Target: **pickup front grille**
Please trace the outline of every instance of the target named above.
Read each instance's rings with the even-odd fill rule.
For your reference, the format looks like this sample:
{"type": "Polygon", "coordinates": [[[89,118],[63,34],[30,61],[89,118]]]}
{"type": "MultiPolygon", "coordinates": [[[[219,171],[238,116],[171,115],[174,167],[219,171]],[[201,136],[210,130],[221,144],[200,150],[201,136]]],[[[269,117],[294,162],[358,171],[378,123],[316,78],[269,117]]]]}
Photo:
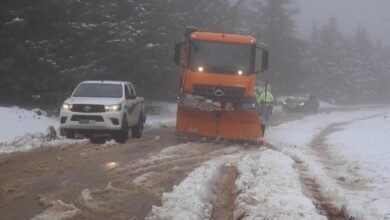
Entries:
{"type": "Polygon", "coordinates": [[[219,98],[223,99],[234,98],[241,98],[245,97],[246,89],[247,88],[237,87],[230,87],[218,85],[218,86],[209,85],[193,84],[193,94],[203,96],[207,98],[219,98]],[[214,92],[218,89],[223,90],[223,96],[217,96],[214,92]]]}
{"type": "Polygon", "coordinates": [[[72,106],[72,111],[75,112],[79,112],[96,113],[105,112],[105,106],[103,105],[94,105],[80,104],[76,104],[72,106]]]}
{"type": "Polygon", "coordinates": [[[82,115],[74,115],[71,117],[71,121],[89,120],[91,120],[99,122],[103,122],[104,120],[102,116],[98,116],[82,115]]]}

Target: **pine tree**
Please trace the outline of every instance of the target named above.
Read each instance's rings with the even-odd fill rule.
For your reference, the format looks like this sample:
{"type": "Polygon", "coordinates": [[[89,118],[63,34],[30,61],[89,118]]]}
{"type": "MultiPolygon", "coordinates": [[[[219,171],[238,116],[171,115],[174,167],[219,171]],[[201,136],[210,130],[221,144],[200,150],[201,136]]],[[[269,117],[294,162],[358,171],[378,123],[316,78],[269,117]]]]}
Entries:
{"type": "Polygon", "coordinates": [[[255,4],[254,19],[251,25],[252,32],[257,35],[271,53],[270,68],[266,75],[261,77],[263,79],[269,79],[274,84],[274,88],[281,93],[290,92],[298,88],[304,76],[300,66],[301,60],[304,50],[304,44],[294,36],[295,32],[295,24],[293,17],[298,11],[294,6],[294,0],[265,0],[255,4]]]}

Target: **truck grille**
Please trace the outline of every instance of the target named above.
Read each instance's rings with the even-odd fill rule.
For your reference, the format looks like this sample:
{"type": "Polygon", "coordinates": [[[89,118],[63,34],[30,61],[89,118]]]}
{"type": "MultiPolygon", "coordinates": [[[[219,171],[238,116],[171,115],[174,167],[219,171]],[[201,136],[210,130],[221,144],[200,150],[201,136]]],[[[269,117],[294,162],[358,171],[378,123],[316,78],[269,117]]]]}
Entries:
{"type": "Polygon", "coordinates": [[[74,106],[73,104],[72,111],[75,112],[79,112],[96,113],[105,112],[105,106],[103,105],[95,105],[79,104],[75,104],[74,106]]]}
{"type": "Polygon", "coordinates": [[[71,121],[89,120],[97,121],[98,122],[102,122],[104,121],[103,117],[99,116],[82,115],[81,115],[74,115],[71,117],[71,121]]]}
{"type": "Polygon", "coordinates": [[[246,89],[241,87],[230,87],[218,85],[217,86],[209,85],[193,84],[193,94],[203,96],[207,98],[219,98],[223,99],[234,98],[240,98],[245,97],[245,95],[246,89]],[[223,95],[221,96],[217,96],[216,94],[216,90],[219,89],[223,91],[223,95]]]}

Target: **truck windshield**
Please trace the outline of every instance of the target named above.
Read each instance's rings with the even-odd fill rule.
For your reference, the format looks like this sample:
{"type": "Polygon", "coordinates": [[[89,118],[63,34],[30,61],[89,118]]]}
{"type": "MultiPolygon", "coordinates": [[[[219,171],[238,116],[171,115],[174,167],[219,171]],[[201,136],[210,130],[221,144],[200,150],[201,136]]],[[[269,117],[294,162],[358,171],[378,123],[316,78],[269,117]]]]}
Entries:
{"type": "Polygon", "coordinates": [[[93,83],[83,83],[77,88],[73,95],[75,97],[93,97],[114,98],[121,98],[122,96],[122,86],[119,84],[113,84],[93,83]]]}
{"type": "Polygon", "coordinates": [[[245,44],[225,43],[218,42],[200,41],[192,41],[190,48],[190,55],[189,66],[192,71],[220,73],[225,74],[232,74],[247,75],[253,73],[254,67],[254,46],[245,44]]]}

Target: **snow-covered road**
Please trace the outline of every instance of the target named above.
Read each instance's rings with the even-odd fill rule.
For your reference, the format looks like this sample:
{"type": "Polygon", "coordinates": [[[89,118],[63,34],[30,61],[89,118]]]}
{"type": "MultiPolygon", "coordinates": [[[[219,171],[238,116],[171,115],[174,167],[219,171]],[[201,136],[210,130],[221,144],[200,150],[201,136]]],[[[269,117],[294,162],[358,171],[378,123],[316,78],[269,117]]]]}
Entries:
{"type": "MultiPolygon", "coordinates": [[[[126,163],[110,162],[106,171],[108,177],[113,176],[104,189],[96,189],[91,186],[80,191],[76,197],[78,202],[49,201],[46,210],[35,215],[35,219],[51,219],[56,216],[61,218],[86,216],[84,210],[90,213],[95,209],[101,215],[107,210],[108,215],[112,215],[111,205],[115,205],[115,212],[120,213],[120,217],[132,217],[123,208],[128,207],[125,202],[133,200],[134,190],[149,195],[157,200],[146,215],[146,219],[326,219],[390,219],[390,151],[389,141],[390,131],[390,107],[353,107],[348,109],[342,108],[310,116],[301,117],[269,127],[266,133],[266,145],[262,148],[241,144],[183,143],[172,145],[126,163]]],[[[151,111],[148,127],[171,126],[174,122],[174,105],[164,106],[163,114],[159,115],[162,110],[151,111]]],[[[158,134],[145,141],[144,146],[158,145],[164,134],[158,134]]],[[[112,146],[108,143],[101,148],[109,151],[112,146]]],[[[89,154],[80,155],[85,159],[89,154]]],[[[96,153],[86,148],[89,153],[96,153]]]]}

